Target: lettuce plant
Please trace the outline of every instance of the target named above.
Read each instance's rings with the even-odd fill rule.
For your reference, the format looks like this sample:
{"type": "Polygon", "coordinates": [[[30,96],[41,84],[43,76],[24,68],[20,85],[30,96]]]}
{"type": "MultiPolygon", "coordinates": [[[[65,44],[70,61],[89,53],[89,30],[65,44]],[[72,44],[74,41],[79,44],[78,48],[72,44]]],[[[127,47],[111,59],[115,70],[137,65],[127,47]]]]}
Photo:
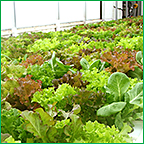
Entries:
{"type": "Polygon", "coordinates": [[[38,107],[39,107],[41,106],[37,103],[32,103],[31,100],[33,96],[33,95],[36,91],[40,91],[41,89],[41,82],[40,80],[36,82],[30,78],[33,76],[29,75],[28,75],[24,78],[19,78],[17,81],[19,85],[18,87],[14,88],[14,94],[8,94],[6,98],[6,101],[10,103],[12,106],[12,107],[16,108],[20,110],[26,110],[26,109],[30,110],[34,109],[38,107]]]}
{"type": "Polygon", "coordinates": [[[143,53],[144,52],[140,51],[136,53],[136,61],[141,65],[143,65],[143,53]]]}
{"type": "Polygon", "coordinates": [[[41,40],[43,39],[40,39],[36,41],[35,41],[33,45],[29,45],[27,51],[30,52],[36,52],[40,50],[41,51],[46,51],[54,49],[56,44],[59,42],[55,40],[57,39],[53,40],[53,42],[51,42],[51,39],[45,38],[46,39],[41,40]]]}
{"type": "Polygon", "coordinates": [[[105,92],[105,88],[104,87],[107,83],[108,79],[110,75],[110,73],[105,71],[98,72],[97,68],[95,67],[91,70],[85,70],[81,72],[83,72],[82,76],[82,80],[85,81],[86,81],[90,83],[86,85],[86,89],[90,91],[93,91],[97,93],[98,91],[105,92]]]}
{"type": "Polygon", "coordinates": [[[84,87],[85,88],[88,83],[88,81],[86,80],[82,80],[82,73],[78,71],[74,73],[73,73],[70,71],[67,72],[67,73],[63,75],[64,76],[58,79],[53,79],[53,81],[52,82],[54,87],[57,88],[58,88],[58,86],[64,83],[66,83],[72,86],[73,87],[81,88],[84,87]]]}
{"type": "Polygon", "coordinates": [[[40,104],[41,106],[45,108],[46,112],[47,110],[47,105],[50,104],[54,104],[54,102],[59,109],[61,108],[65,108],[64,107],[67,103],[67,101],[66,100],[62,100],[66,97],[71,96],[77,93],[74,88],[73,88],[68,84],[61,84],[63,85],[59,85],[58,89],[55,91],[53,86],[51,89],[51,87],[47,89],[43,89],[42,91],[38,91],[34,93],[32,100],[32,102],[36,102],[40,104]]]}
{"type": "Polygon", "coordinates": [[[118,47],[120,45],[124,47],[124,49],[128,48],[132,50],[139,50],[140,51],[143,47],[143,38],[141,35],[140,37],[126,38],[122,38],[120,41],[117,45],[118,47]]]}
{"type": "Polygon", "coordinates": [[[130,70],[134,71],[136,65],[137,66],[141,68],[141,66],[136,62],[135,57],[137,52],[135,51],[122,51],[120,52],[115,51],[111,52],[105,52],[101,57],[102,60],[109,63],[110,64],[112,65],[104,70],[108,71],[112,73],[115,72],[121,72],[126,73],[130,70]]]}
{"type": "Polygon", "coordinates": [[[107,127],[103,124],[98,123],[97,121],[93,122],[89,121],[84,125],[81,120],[79,116],[76,115],[80,112],[80,107],[77,105],[73,107],[73,108],[70,112],[66,112],[62,110],[59,110],[59,112],[54,111],[51,106],[48,107],[49,111],[47,112],[46,112],[41,108],[36,109],[33,113],[33,111],[25,111],[21,114],[25,121],[25,129],[34,134],[35,138],[33,139],[37,142],[50,143],[63,143],[61,142],[70,143],[81,142],[85,143],[106,142],[119,142],[117,143],[124,142],[131,142],[131,138],[129,137],[127,133],[131,130],[129,127],[125,127],[125,132],[124,130],[120,132],[119,130],[114,127],[116,126],[108,127],[107,127]],[[58,115],[63,117],[66,118],[60,121],[59,120],[55,121],[54,117],[58,115]]]}
{"type": "Polygon", "coordinates": [[[27,69],[23,66],[19,65],[15,65],[12,63],[8,65],[3,65],[1,71],[1,79],[3,80],[8,77],[8,78],[12,78],[16,79],[22,77],[27,74],[27,69]]]}
{"type": "MultiPolygon", "coordinates": [[[[108,83],[106,87],[106,92],[110,94],[107,100],[108,103],[97,111],[97,115],[100,116],[105,116],[103,117],[109,116],[113,114],[117,114],[118,116],[115,117],[115,124],[120,128],[118,129],[122,129],[123,123],[124,122],[128,122],[135,118],[131,118],[139,111],[140,113],[142,112],[143,104],[143,83],[137,83],[131,90],[127,91],[130,85],[130,83],[129,79],[125,74],[119,72],[113,73],[108,80],[108,83]],[[121,118],[121,122],[117,123],[117,122],[119,118],[121,118]]],[[[139,117],[135,117],[137,118],[141,118],[141,116],[139,117]]]]}
{"type": "Polygon", "coordinates": [[[134,71],[131,71],[131,70],[126,74],[129,76],[133,78],[137,78],[139,80],[143,79],[143,56],[142,51],[140,51],[136,53],[136,60],[138,64],[138,66],[136,66],[134,71]]]}
{"type": "Polygon", "coordinates": [[[22,61],[21,65],[25,66],[27,69],[28,65],[32,65],[36,64],[41,65],[44,63],[44,59],[39,55],[35,54],[37,55],[32,55],[27,58],[27,59],[22,61]]]}
{"type": "Polygon", "coordinates": [[[34,65],[32,65],[27,68],[28,74],[32,75],[32,79],[36,81],[37,80],[41,80],[42,82],[42,88],[47,88],[48,86],[52,86],[52,84],[53,86],[52,81],[55,77],[53,72],[51,68],[47,62],[44,62],[41,66],[36,64],[34,65]]]}
{"type": "Polygon", "coordinates": [[[90,65],[87,61],[86,59],[82,58],[80,61],[80,63],[83,69],[86,70],[92,70],[92,68],[96,67],[97,68],[99,72],[103,70],[104,68],[104,66],[105,62],[101,62],[101,60],[99,59],[95,61],[90,65]]]}
{"type": "Polygon", "coordinates": [[[4,109],[2,110],[1,119],[1,132],[6,135],[6,133],[10,134],[15,140],[21,140],[21,142],[27,142],[25,141],[26,139],[27,138],[32,138],[33,136],[32,134],[25,130],[24,130],[22,126],[24,122],[24,119],[20,116],[21,112],[17,109],[16,108],[12,108],[9,110],[4,110],[4,109]]]}

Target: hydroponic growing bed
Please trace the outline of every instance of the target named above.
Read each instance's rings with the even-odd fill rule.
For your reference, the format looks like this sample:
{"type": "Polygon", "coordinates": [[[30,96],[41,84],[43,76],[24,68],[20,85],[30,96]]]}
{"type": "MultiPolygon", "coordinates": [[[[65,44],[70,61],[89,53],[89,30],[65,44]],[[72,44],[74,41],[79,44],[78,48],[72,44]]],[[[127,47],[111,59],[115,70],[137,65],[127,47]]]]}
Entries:
{"type": "Polygon", "coordinates": [[[143,17],[138,17],[122,19],[115,21],[101,22],[93,24],[88,24],[77,26],[69,30],[44,33],[40,32],[34,33],[24,33],[16,37],[1,38],[1,134],[2,142],[7,142],[12,143],[16,142],[27,143],[131,143],[135,139],[129,136],[135,131],[135,121],[143,121],[143,17]]]}

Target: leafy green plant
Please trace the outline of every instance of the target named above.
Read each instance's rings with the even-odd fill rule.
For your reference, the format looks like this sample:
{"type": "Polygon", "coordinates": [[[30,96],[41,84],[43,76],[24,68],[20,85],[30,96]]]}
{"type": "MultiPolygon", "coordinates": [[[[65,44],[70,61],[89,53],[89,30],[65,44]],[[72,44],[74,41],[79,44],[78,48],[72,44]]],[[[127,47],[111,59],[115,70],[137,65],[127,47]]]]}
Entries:
{"type": "Polygon", "coordinates": [[[38,107],[39,107],[41,106],[37,103],[32,103],[31,100],[33,96],[33,95],[36,91],[40,91],[41,89],[41,81],[38,81],[36,82],[30,78],[33,76],[29,75],[28,75],[24,78],[19,78],[17,81],[19,85],[19,87],[15,88],[14,89],[14,94],[8,95],[7,94],[6,101],[8,101],[12,106],[12,107],[16,108],[20,110],[26,110],[26,109],[30,110],[34,109],[38,107]]]}
{"type": "Polygon", "coordinates": [[[99,91],[105,92],[105,88],[104,87],[107,83],[108,79],[110,75],[110,73],[105,71],[98,72],[97,68],[95,66],[91,71],[89,70],[84,70],[82,76],[82,80],[85,81],[86,81],[90,83],[86,85],[86,89],[90,91],[93,91],[97,93],[99,91]]]}
{"type": "Polygon", "coordinates": [[[120,45],[124,47],[124,49],[128,48],[132,50],[141,50],[143,46],[143,38],[141,35],[140,37],[136,37],[130,38],[126,37],[128,38],[122,38],[118,44],[117,45],[117,46],[120,45]]]}
{"type": "Polygon", "coordinates": [[[2,39],[1,44],[1,49],[2,53],[8,56],[12,59],[16,59],[21,57],[21,58],[27,53],[26,51],[26,47],[24,42],[19,39],[14,37],[11,37],[7,39],[2,39]]]}
{"type": "Polygon", "coordinates": [[[53,72],[50,66],[47,62],[44,62],[41,66],[36,64],[34,65],[32,65],[27,68],[28,74],[32,75],[32,79],[37,80],[41,80],[42,82],[42,88],[47,88],[48,86],[52,86],[52,84],[53,86],[52,81],[55,77],[53,72]]]}
{"type": "Polygon", "coordinates": [[[99,59],[95,61],[90,65],[87,61],[86,59],[82,58],[80,61],[80,63],[83,69],[86,70],[92,70],[92,68],[96,67],[97,68],[99,72],[103,70],[104,68],[104,66],[105,62],[102,63],[100,59],[99,59]]]}
{"type": "Polygon", "coordinates": [[[61,84],[63,85],[59,85],[58,89],[55,91],[54,92],[54,87],[51,88],[51,87],[47,89],[43,89],[43,90],[39,92],[40,91],[35,92],[32,99],[32,102],[36,102],[40,104],[41,106],[45,108],[46,112],[47,110],[47,106],[48,104],[52,104],[56,103],[56,105],[59,109],[63,108],[66,104],[67,101],[62,100],[65,99],[63,98],[70,96],[71,94],[71,96],[77,93],[69,84],[61,84]]]}
{"type": "Polygon", "coordinates": [[[131,71],[131,70],[127,74],[129,76],[133,78],[138,78],[138,80],[140,80],[143,79],[143,54],[142,54],[142,51],[140,51],[136,53],[136,60],[138,62],[139,65],[137,67],[136,66],[134,71],[131,71]],[[138,67],[139,66],[139,67],[138,67]]]}
{"type": "Polygon", "coordinates": [[[136,61],[141,65],[143,65],[143,55],[142,51],[140,51],[136,53],[136,61]]]}
{"type": "Polygon", "coordinates": [[[44,62],[43,58],[39,55],[35,54],[37,55],[32,55],[27,58],[27,59],[22,61],[21,65],[25,66],[27,69],[28,65],[34,65],[35,64],[42,65],[44,62]]]}
{"type": "Polygon", "coordinates": [[[51,59],[48,61],[46,61],[40,66],[36,64],[28,67],[28,74],[32,75],[32,78],[35,80],[40,80],[42,81],[42,85],[44,89],[45,88],[49,86],[52,86],[52,80],[55,78],[59,78],[61,77],[70,70],[73,72],[70,68],[71,68],[71,66],[65,65],[57,58],[56,59],[55,52],[53,52],[51,59]]]}
{"type": "Polygon", "coordinates": [[[64,83],[67,83],[73,87],[81,88],[84,87],[85,88],[88,83],[88,81],[86,80],[82,80],[82,73],[78,71],[74,73],[73,73],[70,71],[67,72],[67,73],[63,75],[64,76],[58,79],[55,79],[52,81],[54,85],[52,85],[56,88],[58,88],[58,85],[60,85],[64,83]]]}
{"type": "Polygon", "coordinates": [[[101,57],[102,60],[107,62],[112,65],[104,70],[108,71],[112,73],[115,72],[121,72],[126,73],[130,70],[134,71],[135,67],[135,66],[139,66],[137,62],[135,60],[136,51],[121,51],[121,53],[117,52],[118,51],[114,51],[112,52],[108,52],[104,53],[101,57]]]}
{"type": "Polygon", "coordinates": [[[62,143],[63,142],[75,143],[73,142],[82,142],[86,143],[93,142],[91,143],[98,142],[131,142],[131,138],[129,137],[127,133],[131,130],[129,127],[121,132],[113,126],[112,128],[108,127],[107,127],[103,124],[98,123],[97,121],[93,122],[87,122],[86,125],[83,124],[79,116],[76,115],[80,112],[80,107],[76,104],[71,111],[66,113],[65,111],[61,110],[58,112],[52,110],[53,106],[49,106],[49,110],[50,111],[46,112],[41,108],[36,109],[35,112],[31,111],[27,111],[22,112],[22,116],[25,120],[25,129],[34,134],[36,142],[54,143],[58,142],[62,143]],[[60,117],[61,116],[65,118],[66,119],[59,121],[60,120],[55,121],[54,118],[58,113],[60,117]],[[54,112],[54,115],[51,114],[54,112]]]}
{"type": "Polygon", "coordinates": [[[7,97],[6,96],[10,94],[11,95],[15,94],[14,93],[14,88],[17,88],[19,85],[17,81],[15,79],[11,78],[7,78],[3,81],[1,81],[1,100],[3,100],[7,97]]]}
{"type": "Polygon", "coordinates": [[[15,139],[11,136],[7,138],[6,138],[4,142],[7,143],[21,143],[21,141],[17,140],[19,141],[15,141],[15,139]]]}
{"type": "MultiPolygon", "coordinates": [[[[128,123],[130,121],[133,119],[132,116],[135,115],[135,110],[136,112],[139,108],[139,111],[142,111],[143,105],[142,106],[143,96],[143,83],[137,83],[131,90],[127,91],[130,85],[130,83],[129,79],[125,74],[118,72],[116,72],[111,75],[108,81],[108,83],[106,87],[107,93],[111,93],[110,94],[107,100],[107,102],[109,103],[102,107],[97,111],[97,115],[100,116],[109,116],[113,114],[115,114],[119,112],[119,117],[117,115],[115,118],[115,124],[118,119],[120,117],[122,117],[121,124],[122,126],[124,121],[128,123]],[[131,119],[129,118],[127,117],[131,117],[131,119]]],[[[117,124],[115,125],[119,127],[120,130],[122,127],[117,124]]]]}
{"type": "MultiPolygon", "coordinates": [[[[21,113],[22,116],[25,120],[25,126],[24,128],[30,132],[34,134],[37,143],[38,141],[43,142],[47,142],[45,143],[54,142],[62,142],[60,141],[66,142],[65,138],[67,137],[65,135],[63,140],[62,138],[64,137],[60,137],[61,133],[63,133],[62,135],[64,135],[64,130],[62,128],[62,131],[58,129],[60,128],[54,119],[55,116],[57,116],[58,112],[54,110],[52,105],[48,105],[48,112],[46,112],[41,108],[36,108],[34,112],[32,111],[27,111],[27,110],[21,113]],[[56,123],[56,127],[55,125],[56,123]]],[[[68,112],[67,118],[69,117],[73,117],[78,113],[74,110],[76,110],[80,107],[77,108],[75,106],[69,114],[68,112]]],[[[61,111],[61,116],[65,117],[65,114],[67,114],[63,111],[61,111]]],[[[76,123],[74,120],[74,124],[76,123]]],[[[74,131],[76,128],[73,130],[74,131]]]]}
{"type": "MultiPolygon", "coordinates": [[[[2,110],[1,119],[1,132],[6,135],[6,133],[10,134],[15,140],[21,140],[23,142],[27,142],[25,141],[27,137],[28,138],[34,137],[33,136],[33,135],[27,131],[22,128],[22,127],[24,120],[22,117],[20,117],[21,112],[18,109],[12,108],[9,110],[4,110],[4,109],[2,110]]],[[[4,140],[6,141],[9,139],[4,140]]],[[[12,141],[14,140],[12,139],[11,139],[12,141]]]]}
{"type": "Polygon", "coordinates": [[[100,91],[99,90],[96,94],[95,92],[82,89],[83,90],[79,90],[73,97],[66,97],[64,100],[64,101],[67,100],[67,103],[63,109],[65,110],[69,110],[70,106],[72,106],[71,102],[77,104],[79,104],[81,108],[81,110],[79,114],[78,114],[80,117],[83,123],[85,124],[88,120],[93,121],[98,120],[98,118],[95,113],[99,108],[105,104],[106,100],[106,94],[100,91]]]}
{"type": "Polygon", "coordinates": [[[3,80],[8,77],[8,78],[12,78],[16,79],[21,77],[27,74],[27,71],[25,67],[20,65],[14,65],[13,63],[9,65],[3,65],[1,71],[1,79],[3,80]]]}
{"type": "Polygon", "coordinates": [[[65,65],[57,58],[55,57],[55,53],[54,51],[51,58],[48,62],[52,70],[55,74],[55,78],[59,78],[63,76],[63,75],[69,71],[70,69],[71,71],[70,67],[71,69],[71,66],[65,65]]]}
{"type": "Polygon", "coordinates": [[[66,65],[73,65],[73,68],[75,68],[79,70],[82,69],[80,62],[81,56],[74,56],[72,57],[67,58],[64,60],[63,58],[62,62],[66,65]]]}
{"type": "Polygon", "coordinates": [[[57,47],[57,49],[61,49],[62,47],[61,43],[60,42],[57,38],[58,37],[54,37],[53,39],[48,38],[42,39],[38,39],[40,40],[35,41],[33,45],[29,45],[27,51],[28,52],[33,52],[42,51],[46,51],[55,50],[57,47]]]}
{"type": "MultiPolygon", "coordinates": [[[[128,142],[132,142],[132,139],[126,134],[131,131],[131,128],[129,127],[125,127],[120,133],[119,131],[114,125],[110,128],[111,127],[106,126],[103,124],[101,124],[96,121],[93,122],[89,121],[83,126],[84,132],[85,130],[86,139],[87,143],[115,143],[128,142]]],[[[78,140],[77,142],[79,142],[78,140]]],[[[82,143],[82,140],[81,141],[82,143]]]]}

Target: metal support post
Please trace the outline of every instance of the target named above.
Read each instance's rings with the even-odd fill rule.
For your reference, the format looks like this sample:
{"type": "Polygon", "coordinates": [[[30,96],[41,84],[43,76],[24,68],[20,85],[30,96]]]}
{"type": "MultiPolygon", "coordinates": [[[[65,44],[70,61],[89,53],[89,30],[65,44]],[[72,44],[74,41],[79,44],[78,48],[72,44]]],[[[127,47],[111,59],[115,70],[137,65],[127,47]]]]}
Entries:
{"type": "Polygon", "coordinates": [[[103,1],[102,4],[102,21],[105,21],[105,1],[103,1]]]}
{"type": "Polygon", "coordinates": [[[102,1],[100,1],[100,19],[102,19],[102,1]]]}
{"type": "Polygon", "coordinates": [[[13,1],[13,23],[12,32],[12,36],[17,36],[17,32],[16,21],[16,14],[15,1],[13,1]]]}
{"type": "Polygon", "coordinates": [[[116,5],[115,12],[116,16],[115,14],[115,20],[117,20],[117,12],[118,4],[116,0],[116,5]]]}
{"type": "Polygon", "coordinates": [[[87,10],[86,1],[85,1],[84,14],[84,24],[86,24],[87,16],[87,10]]]}
{"type": "Polygon", "coordinates": [[[126,1],[126,19],[128,16],[128,1],[126,1]]]}
{"type": "Polygon", "coordinates": [[[143,1],[141,1],[141,15],[143,15],[143,1]]]}
{"type": "Polygon", "coordinates": [[[138,15],[141,15],[141,8],[142,4],[141,6],[141,1],[138,1],[138,15]]]}
{"type": "Polygon", "coordinates": [[[56,24],[56,31],[60,31],[60,11],[59,0],[58,3],[58,18],[56,24]]]}

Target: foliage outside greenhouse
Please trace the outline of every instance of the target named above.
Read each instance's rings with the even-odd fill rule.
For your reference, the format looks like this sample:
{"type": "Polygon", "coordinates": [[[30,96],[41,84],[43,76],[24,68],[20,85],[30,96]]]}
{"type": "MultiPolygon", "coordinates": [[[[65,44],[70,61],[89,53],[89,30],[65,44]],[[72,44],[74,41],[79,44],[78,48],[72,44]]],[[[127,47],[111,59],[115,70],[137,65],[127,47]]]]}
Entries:
{"type": "Polygon", "coordinates": [[[14,143],[133,143],[132,139],[128,134],[132,132],[134,126],[133,121],[138,120],[143,120],[143,16],[135,17],[101,22],[76,26],[68,30],[44,33],[38,32],[24,33],[16,37],[1,38],[1,142],[14,143]]]}

